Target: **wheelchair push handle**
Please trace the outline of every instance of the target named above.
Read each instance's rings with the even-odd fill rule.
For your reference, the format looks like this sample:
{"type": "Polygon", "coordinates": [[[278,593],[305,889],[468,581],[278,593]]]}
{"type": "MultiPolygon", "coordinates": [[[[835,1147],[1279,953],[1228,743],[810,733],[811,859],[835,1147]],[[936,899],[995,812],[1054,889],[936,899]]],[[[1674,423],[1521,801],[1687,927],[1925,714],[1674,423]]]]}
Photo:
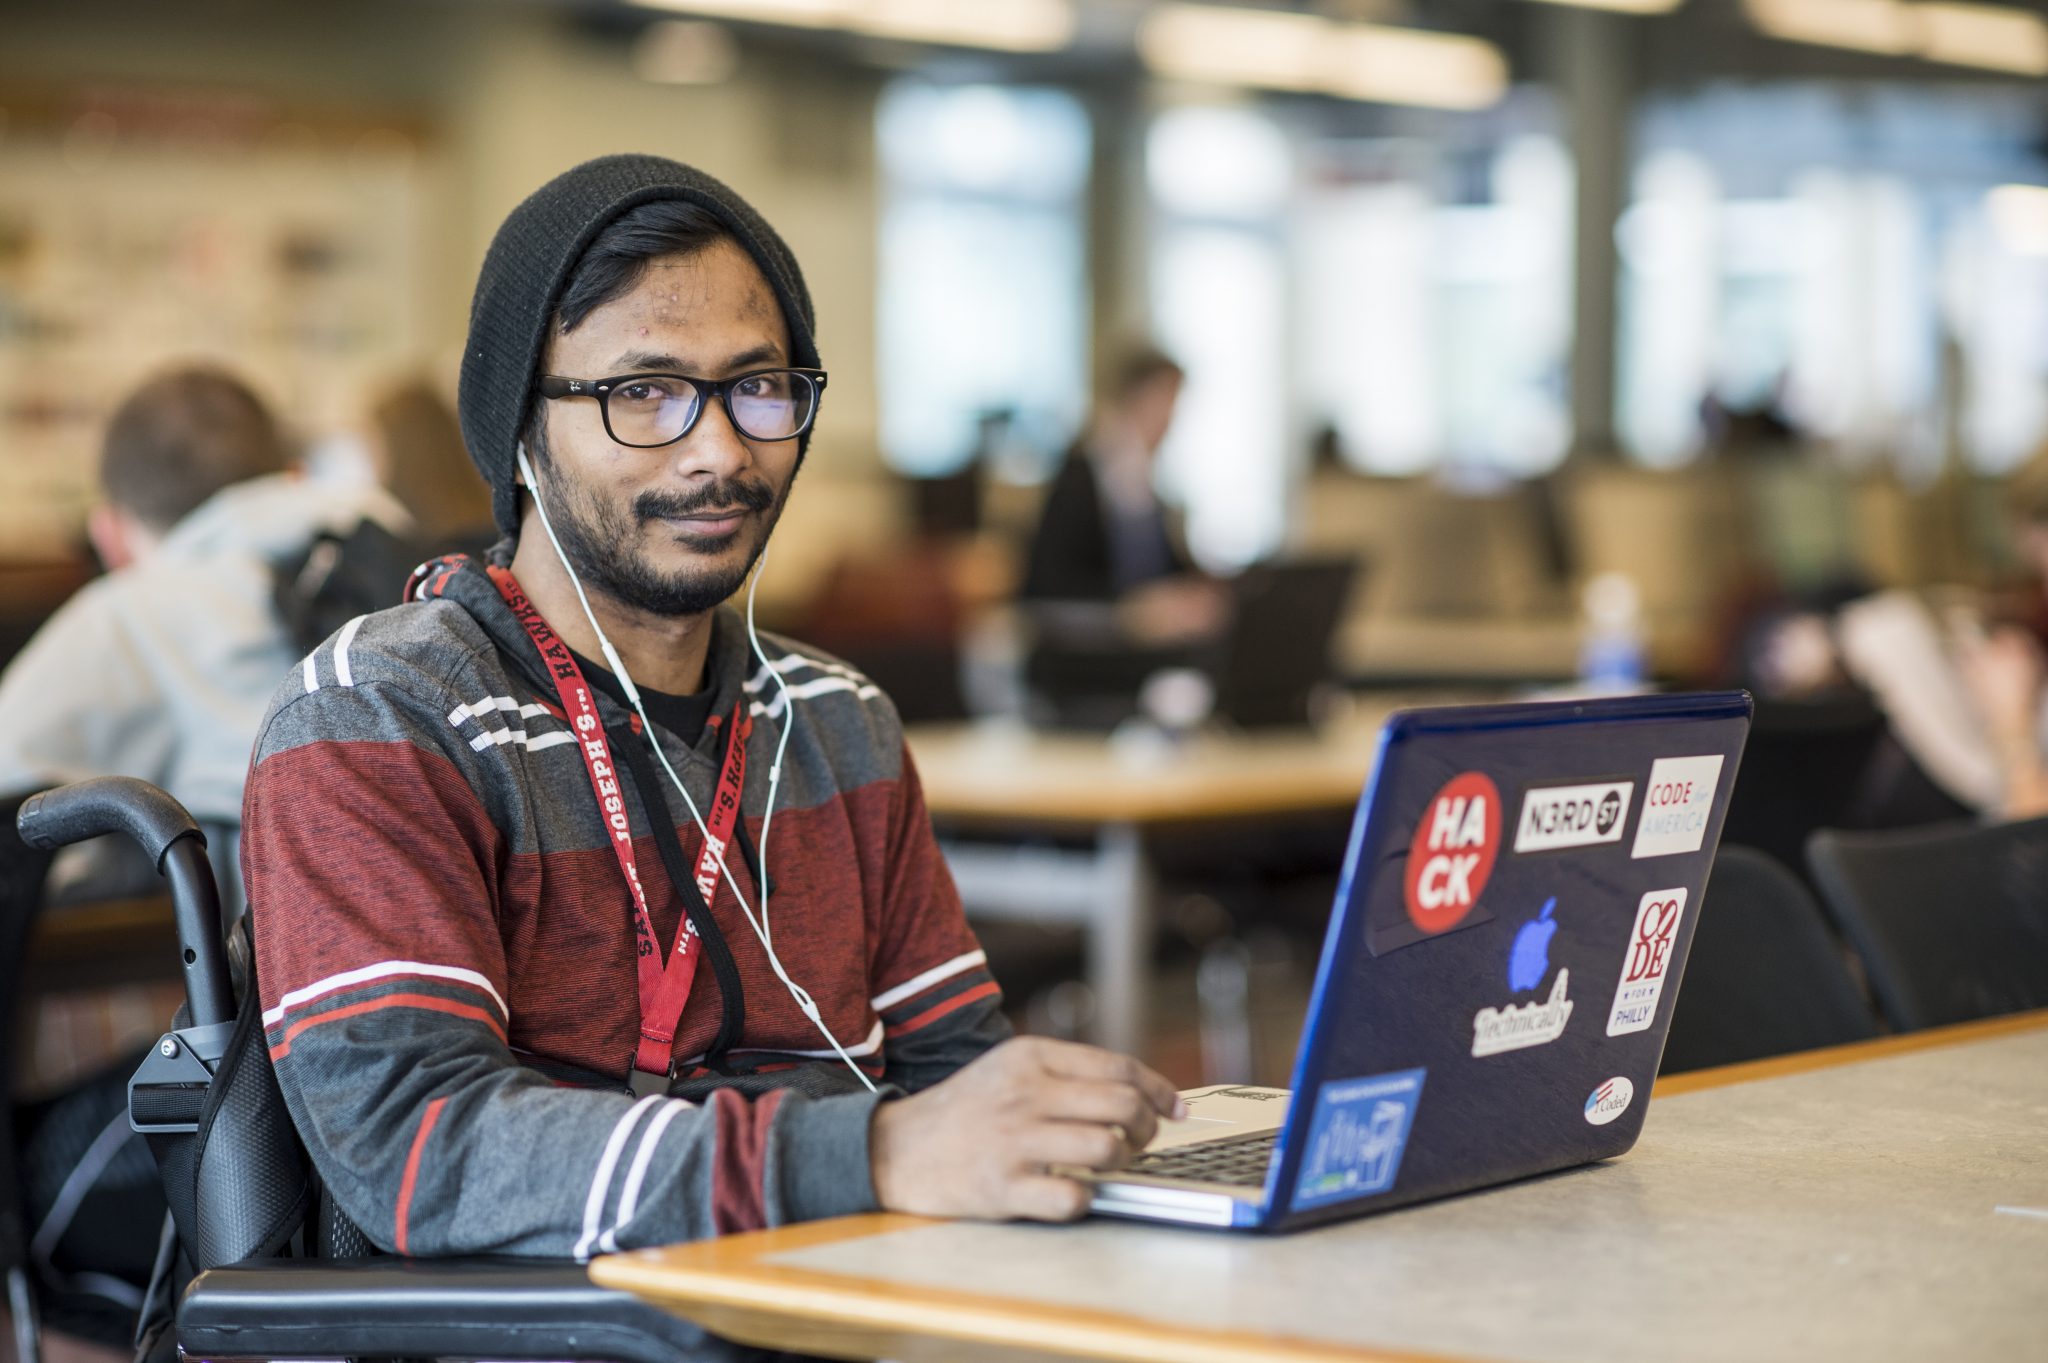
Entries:
{"type": "Polygon", "coordinates": [[[182,804],[154,785],[129,777],[98,777],[45,791],[24,802],[15,824],[24,842],[40,850],[53,851],[84,840],[110,834],[124,834],[142,847],[170,883],[191,1023],[201,1027],[233,1021],[234,1009],[216,885],[204,853],[205,835],[182,804]]]}
{"type": "Polygon", "coordinates": [[[111,776],[85,780],[33,795],[23,804],[16,819],[20,835],[30,846],[48,851],[107,834],[124,833],[143,847],[160,869],[164,851],[181,836],[203,836],[197,823],[177,801],[155,786],[134,778],[111,776]]]}

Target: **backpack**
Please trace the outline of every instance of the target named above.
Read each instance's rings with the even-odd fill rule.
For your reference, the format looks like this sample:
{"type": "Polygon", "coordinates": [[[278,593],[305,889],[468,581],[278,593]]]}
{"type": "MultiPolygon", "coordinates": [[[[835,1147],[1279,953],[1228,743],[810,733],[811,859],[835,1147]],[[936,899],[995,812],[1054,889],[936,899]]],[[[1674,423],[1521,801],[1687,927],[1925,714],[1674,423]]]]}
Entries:
{"type": "Polygon", "coordinates": [[[399,604],[408,578],[420,555],[413,546],[376,521],[364,518],[346,533],[324,531],[311,542],[303,554],[274,567],[274,602],[280,619],[299,652],[310,652],[355,617],[399,604]]]}

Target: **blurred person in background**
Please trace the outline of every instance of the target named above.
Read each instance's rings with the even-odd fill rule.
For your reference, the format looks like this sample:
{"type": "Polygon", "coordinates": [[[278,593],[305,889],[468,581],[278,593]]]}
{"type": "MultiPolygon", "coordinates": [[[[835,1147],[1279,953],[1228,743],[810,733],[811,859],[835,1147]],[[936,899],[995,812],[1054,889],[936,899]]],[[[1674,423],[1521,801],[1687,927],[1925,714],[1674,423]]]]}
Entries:
{"type": "Polygon", "coordinates": [[[2000,779],[1999,812],[2012,819],[2048,815],[2048,666],[2044,666],[2044,649],[2048,649],[2048,444],[2008,481],[2007,499],[2014,540],[2025,578],[2009,599],[1994,603],[1986,626],[1966,629],[1958,663],[1994,757],[2000,779]]]}
{"type": "Polygon", "coordinates": [[[1028,552],[1019,596],[1028,603],[1095,603],[1116,605],[1122,626],[1136,641],[1147,643],[1186,642],[1214,634],[1223,621],[1225,599],[1217,584],[1196,572],[1153,481],[1159,451],[1171,427],[1186,373],[1178,363],[1157,348],[1141,346],[1111,365],[1089,427],[1065,458],[1054,478],[1028,552]]]}
{"type": "Polygon", "coordinates": [[[2006,497],[2024,577],[2016,591],[1999,593],[1885,591],[1849,604],[1840,614],[1835,633],[1847,672],[1875,698],[1901,745],[1935,785],[1968,809],[1993,817],[2022,818],[2048,814],[2048,674],[2042,640],[2044,591],[2048,591],[2048,450],[2011,477],[2006,497]]]}
{"type": "Polygon", "coordinates": [[[456,413],[434,385],[420,377],[409,377],[387,386],[369,403],[367,429],[370,464],[376,479],[403,506],[412,523],[407,537],[422,559],[447,552],[465,552],[478,557],[499,538],[491,513],[489,488],[478,480],[463,441],[456,413]]]}
{"type": "MultiPolygon", "coordinates": [[[[272,412],[245,382],[218,367],[186,364],[145,382],[116,409],[103,440],[99,474],[103,500],[91,513],[87,534],[108,572],[75,594],[50,618],[0,676],[0,699],[11,719],[0,739],[0,791],[28,790],[100,775],[130,775],[164,787],[204,824],[238,824],[249,755],[267,700],[301,655],[278,613],[279,575],[323,535],[345,533],[368,518],[398,514],[381,492],[307,484],[288,471],[287,443],[272,412]]],[[[61,862],[52,888],[75,898],[84,892],[73,877],[97,878],[91,860],[61,862]]]]}

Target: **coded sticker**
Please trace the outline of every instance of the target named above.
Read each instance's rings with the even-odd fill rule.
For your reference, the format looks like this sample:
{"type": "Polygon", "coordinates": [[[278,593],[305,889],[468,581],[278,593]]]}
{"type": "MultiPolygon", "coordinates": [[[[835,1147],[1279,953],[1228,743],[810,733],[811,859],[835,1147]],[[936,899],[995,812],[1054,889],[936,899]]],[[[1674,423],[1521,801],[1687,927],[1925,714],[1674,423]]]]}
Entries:
{"type": "Polygon", "coordinates": [[[1702,848],[1709,818],[1725,758],[1720,754],[1657,759],[1653,764],[1645,790],[1641,816],[1631,854],[1634,859],[1697,852],[1702,848]]]}
{"type": "Polygon", "coordinates": [[[1525,793],[1513,850],[1518,854],[1558,850],[1620,842],[1626,822],[1635,783],[1621,781],[1578,785],[1534,788],[1525,793]]]}
{"type": "Polygon", "coordinates": [[[1292,1203],[1297,1210],[1384,1192],[1394,1186],[1427,1071],[1419,1068],[1364,1078],[1327,1082],[1318,1090],[1304,1158],[1292,1203]]]}
{"type": "Polygon", "coordinates": [[[1631,1105],[1635,1090],[1633,1082],[1625,1076],[1614,1076],[1597,1086],[1586,1100],[1583,1109],[1585,1120],[1592,1125],[1603,1126],[1612,1122],[1625,1113],[1631,1105]]]}

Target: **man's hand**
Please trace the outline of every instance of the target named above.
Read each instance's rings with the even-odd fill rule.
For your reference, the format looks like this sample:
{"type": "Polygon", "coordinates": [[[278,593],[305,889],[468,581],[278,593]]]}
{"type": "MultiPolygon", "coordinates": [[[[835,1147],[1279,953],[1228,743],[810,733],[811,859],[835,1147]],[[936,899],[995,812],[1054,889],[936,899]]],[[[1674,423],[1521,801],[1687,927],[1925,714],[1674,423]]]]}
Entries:
{"type": "Polygon", "coordinates": [[[874,1188],[884,1209],[938,1216],[1067,1220],[1085,1213],[1091,1193],[1082,1182],[1048,1172],[1053,1165],[1112,1170],[1151,1142],[1160,1116],[1185,1116],[1185,1108],[1166,1079],[1134,1060],[1089,1046],[1029,1036],[1003,1043],[936,1086],[910,1097],[878,1105],[870,1129],[874,1188]]]}

